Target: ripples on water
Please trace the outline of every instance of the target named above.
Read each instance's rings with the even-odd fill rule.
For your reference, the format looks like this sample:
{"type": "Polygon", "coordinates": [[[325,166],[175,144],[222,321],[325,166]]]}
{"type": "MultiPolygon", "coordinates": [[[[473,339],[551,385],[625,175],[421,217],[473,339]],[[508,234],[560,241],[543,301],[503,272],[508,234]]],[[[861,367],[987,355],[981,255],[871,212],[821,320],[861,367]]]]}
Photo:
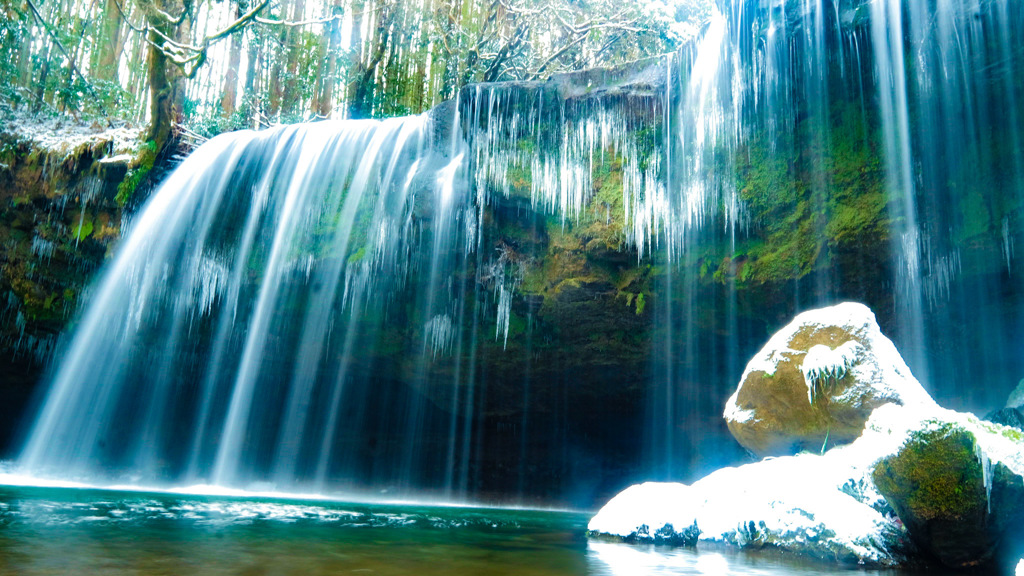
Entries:
{"type": "Polygon", "coordinates": [[[391,575],[577,575],[638,576],[668,574],[730,575],[765,575],[884,574],[880,572],[847,571],[789,556],[642,546],[589,540],[584,536],[588,513],[401,505],[379,505],[133,493],[85,489],[0,487],[0,575],[98,574],[109,575],[250,575],[254,576],[344,574],[391,575]]]}

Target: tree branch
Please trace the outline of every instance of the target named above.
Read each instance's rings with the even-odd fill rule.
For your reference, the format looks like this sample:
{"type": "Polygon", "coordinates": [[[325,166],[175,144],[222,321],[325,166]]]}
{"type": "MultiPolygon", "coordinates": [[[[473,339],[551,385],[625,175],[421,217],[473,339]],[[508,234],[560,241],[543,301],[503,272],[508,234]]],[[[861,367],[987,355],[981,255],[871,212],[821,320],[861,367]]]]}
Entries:
{"type": "Polygon", "coordinates": [[[258,17],[254,18],[255,22],[266,25],[278,25],[290,27],[302,26],[316,24],[325,24],[333,21],[342,19],[342,15],[337,15],[325,18],[300,21],[270,20],[258,17]]]}
{"type": "Polygon", "coordinates": [[[79,69],[73,59],[61,43],[53,29],[44,19],[35,5],[31,0],[25,0],[33,13],[50,36],[54,43],[65,57],[72,72],[77,74],[83,80],[84,84],[92,96],[97,97],[95,90],[84,74],[79,69]]]}

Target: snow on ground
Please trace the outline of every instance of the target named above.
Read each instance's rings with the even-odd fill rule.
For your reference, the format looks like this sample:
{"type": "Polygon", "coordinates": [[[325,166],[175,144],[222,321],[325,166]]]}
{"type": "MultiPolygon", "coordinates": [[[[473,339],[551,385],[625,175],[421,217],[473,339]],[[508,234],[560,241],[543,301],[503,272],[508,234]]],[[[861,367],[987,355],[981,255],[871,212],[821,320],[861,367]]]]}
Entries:
{"type": "Polygon", "coordinates": [[[32,141],[35,148],[45,151],[53,158],[62,160],[75,151],[84,147],[92,148],[110,143],[111,148],[105,152],[107,156],[127,155],[134,156],[139,144],[142,130],[128,125],[111,125],[104,121],[82,122],[65,117],[53,118],[15,114],[4,119],[0,132],[11,134],[23,139],[32,141]]]}

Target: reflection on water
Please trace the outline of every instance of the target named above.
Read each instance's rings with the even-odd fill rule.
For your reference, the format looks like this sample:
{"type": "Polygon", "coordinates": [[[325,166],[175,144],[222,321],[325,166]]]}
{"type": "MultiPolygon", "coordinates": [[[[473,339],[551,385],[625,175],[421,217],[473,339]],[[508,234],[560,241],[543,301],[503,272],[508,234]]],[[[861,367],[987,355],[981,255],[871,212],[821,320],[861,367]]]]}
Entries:
{"type": "MultiPolygon", "coordinates": [[[[731,575],[836,574],[836,567],[802,561],[798,558],[724,550],[690,550],[586,540],[585,527],[590,514],[548,511],[356,504],[272,499],[246,499],[57,488],[0,487],[0,575],[250,575],[255,576],[344,574],[391,575],[512,575],[531,576],[580,575],[635,576],[670,574],[731,575]]],[[[881,574],[877,572],[851,571],[855,574],[881,574]]]]}
{"type": "Polygon", "coordinates": [[[728,549],[708,550],[705,544],[698,550],[649,545],[645,546],[632,545],[610,542],[589,542],[587,548],[589,574],[604,576],[700,575],[709,576],[773,576],[793,574],[803,576],[820,576],[840,574],[860,575],[899,575],[903,572],[887,570],[865,570],[854,567],[843,567],[813,562],[789,555],[746,552],[728,549]]]}

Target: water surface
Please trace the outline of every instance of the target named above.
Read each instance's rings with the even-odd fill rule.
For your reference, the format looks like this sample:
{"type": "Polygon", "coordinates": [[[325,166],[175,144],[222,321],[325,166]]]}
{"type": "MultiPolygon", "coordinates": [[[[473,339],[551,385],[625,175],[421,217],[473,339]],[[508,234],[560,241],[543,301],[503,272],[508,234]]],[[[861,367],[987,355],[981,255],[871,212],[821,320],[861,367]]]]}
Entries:
{"type": "Polygon", "coordinates": [[[898,574],[902,573],[844,569],[787,555],[708,549],[691,550],[587,540],[584,532],[590,513],[578,512],[390,504],[364,504],[271,498],[240,498],[64,488],[0,487],[0,574],[37,575],[79,574],[128,575],[311,575],[328,574],[403,575],[588,575],[724,574],[751,575],[898,574]]]}

